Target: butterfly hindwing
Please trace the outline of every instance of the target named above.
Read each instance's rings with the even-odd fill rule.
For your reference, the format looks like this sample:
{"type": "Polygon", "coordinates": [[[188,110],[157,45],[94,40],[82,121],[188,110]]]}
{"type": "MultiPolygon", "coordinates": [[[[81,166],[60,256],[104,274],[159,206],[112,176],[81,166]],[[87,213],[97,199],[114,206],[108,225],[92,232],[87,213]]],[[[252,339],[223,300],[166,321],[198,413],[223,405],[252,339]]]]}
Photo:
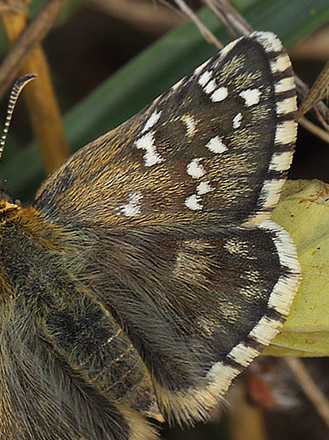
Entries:
{"type": "Polygon", "coordinates": [[[141,356],[150,374],[161,412],[182,421],[197,420],[206,414],[206,410],[215,405],[226,391],[233,378],[247,367],[252,359],[258,355],[275,335],[288,312],[291,301],[295,292],[298,269],[294,247],[288,234],[281,228],[271,222],[264,222],[261,228],[247,229],[243,228],[232,231],[215,228],[211,230],[176,230],[164,232],[161,228],[149,228],[124,231],[114,237],[99,229],[99,243],[106,244],[104,251],[96,249],[92,259],[95,268],[104,267],[104,272],[96,279],[90,274],[93,281],[89,286],[124,329],[130,340],[141,356]],[[127,259],[125,250],[134,248],[134,253],[127,259]],[[286,254],[280,255],[283,247],[286,254]],[[111,284],[106,283],[110,278],[111,284]]]}

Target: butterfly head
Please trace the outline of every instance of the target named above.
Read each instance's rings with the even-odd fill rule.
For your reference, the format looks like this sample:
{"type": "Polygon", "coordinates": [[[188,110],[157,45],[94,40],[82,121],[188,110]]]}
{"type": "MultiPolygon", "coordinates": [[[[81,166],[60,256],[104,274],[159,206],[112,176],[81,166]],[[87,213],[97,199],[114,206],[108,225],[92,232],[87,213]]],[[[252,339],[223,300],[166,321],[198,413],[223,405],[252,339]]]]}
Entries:
{"type": "Polygon", "coordinates": [[[16,211],[19,207],[19,203],[18,205],[16,200],[15,202],[14,200],[2,183],[0,183],[0,220],[2,223],[6,217],[7,219],[9,212],[10,214],[12,211],[16,211]]]}
{"type": "MultiPolygon", "coordinates": [[[[16,81],[13,86],[10,94],[6,118],[2,134],[0,140],[0,159],[1,159],[12,116],[18,97],[25,85],[37,77],[37,75],[33,74],[27,74],[16,81]]],[[[10,212],[17,209],[18,205],[13,199],[5,187],[3,182],[0,182],[0,214],[1,220],[10,212]]]]}

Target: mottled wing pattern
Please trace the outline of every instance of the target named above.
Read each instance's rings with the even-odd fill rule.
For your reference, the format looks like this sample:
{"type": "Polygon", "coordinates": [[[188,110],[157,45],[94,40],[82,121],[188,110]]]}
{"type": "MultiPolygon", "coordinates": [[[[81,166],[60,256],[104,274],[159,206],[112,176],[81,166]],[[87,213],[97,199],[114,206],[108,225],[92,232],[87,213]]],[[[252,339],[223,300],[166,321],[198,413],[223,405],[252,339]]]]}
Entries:
{"type": "Polygon", "coordinates": [[[143,413],[158,417],[159,413],[187,422],[201,419],[220,400],[232,381],[273,338],[288,312],[298,285],[299,267],[295,249],[289,234],[268,219],[277,201],[291,161],[296,133],[296,97],[290,61],[277,38],[272,33],[254,33],[232,43],[124,124],[77,152],[46,180],[37,194],[34,206],[37,212],[67,233],[76,235],[75,246],[84,260],[77,270],[76,283],[102,315],[102,319],[87,321],[84,316],[76,325],[94,335],[92,356],[82,337],[70,338],[71,311],[62,309],[58,318],[55,304],[48,316],[47,327],[52,343],[70,359],[70,365],[120,408],[128,421],[126,405],[143,413]]]}
{"type": "Polygon", "coordinates": [[[173,225],[186,224],[255,225],[266,219],[277,202],[286,174],[291,162],[296,133],[296,96],[290,60],[276,37],[268,33],[256,33],[231,43],[216,56],[197,69],[192,75],[186,77],[134,117],[116,129],[80,150],[61,166],[43,185],[37,195],[35,207],[65,223],[65,216],[73,223],[88,220],[101,221],[115,225],[173,225]]]}
{"type": "MultiPolygon", "coordinates": [[[[89,287],[96,297],[100,297],[106,308],[120,325],[141,356],[150,374],[160,412],[181,421],[190,422],[205,417],[208,410],[216,404],[227,390],[233,378],[246,368],[252,360],[269,344],[284,321],[297,288],[299,275],[299,267],[294,246],[288,234],[273,222],[265,221],[257,228],[199,230],[195,228],[168,231],[157,228],[132,229],[121,234],[109,235],[101,228],[92,232],[98,239],[90,259],[98,272],[97,276],[90,269],[85,272],[90,281],[89,287]]],[[[109,365],[103,369],[111,370],[109,365]]]]}

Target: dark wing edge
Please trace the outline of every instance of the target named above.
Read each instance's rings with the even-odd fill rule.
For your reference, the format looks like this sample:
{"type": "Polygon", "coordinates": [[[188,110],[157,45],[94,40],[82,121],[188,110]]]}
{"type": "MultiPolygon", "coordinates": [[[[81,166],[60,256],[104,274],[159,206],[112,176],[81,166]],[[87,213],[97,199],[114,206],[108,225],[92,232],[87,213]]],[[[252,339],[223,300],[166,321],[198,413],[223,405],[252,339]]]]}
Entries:
{"type": "Polygon", "coordinates": [[[277,334],[284,323],[298,289],[301,277],[301,270],[295,246],[291,237],[282,227],[271,221],[265,221],[258,228],[263,229],[265,233],[270,233],[278,254],[280,267],[280,275],[269,297],[266,312],[246,337],[230,351],[224,361],[215,362],[208,371],[205,378],[206,387],[193,387],[175,392],[166,390],[157,384],[157,394],[161,396],[162,404],[168,418],[181,422],[192,424],[197,421],[206,420],[210,410],[220,404],[225,403],[224,395],[228,390],[232,382],[270,343],[277,334]]]}
{"type": "MultiPolygon", "coordinates": [[[[275,93],[277,124],[275,135],[275,145],[276,151],[271,158],[263,186],[261,190],[256,209],[250,215],[243,225],[250,227],[257,226],[264,220],[268,219],[272,211],[279,201],[282,187],[286,180],[288,171],[292,162],[297,134],[297,124],[296,120],[297,104],[297,99],[293,72],[290,59],[283,47],[281,42],[275,34],[271,32],[253,32],[247,37],[255,40],[260,43],[270,60],[269,64],[273,77],[273,81],[275,93]]],[[[225,52],[231,50],[238,40],[231,43],[223,49],[225,52]]]]}

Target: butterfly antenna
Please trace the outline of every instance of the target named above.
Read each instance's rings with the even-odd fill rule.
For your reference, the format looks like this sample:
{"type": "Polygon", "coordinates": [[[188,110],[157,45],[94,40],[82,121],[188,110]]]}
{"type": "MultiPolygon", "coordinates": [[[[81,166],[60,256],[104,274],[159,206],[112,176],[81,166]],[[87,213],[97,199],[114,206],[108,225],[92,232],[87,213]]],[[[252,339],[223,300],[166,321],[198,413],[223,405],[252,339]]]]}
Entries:
{"type": "Polygon", "coordinates": [[[23,89],[27,83],[31,81],[38,76],[34,74],[28,74],[23,76],[16,81],[13,86],[10,94],[6,118],[2,134],[0,141],[0,159],[1,159],[5,143],[9,128],[13,113],[18,97],[20,93],[23,89]]]}

